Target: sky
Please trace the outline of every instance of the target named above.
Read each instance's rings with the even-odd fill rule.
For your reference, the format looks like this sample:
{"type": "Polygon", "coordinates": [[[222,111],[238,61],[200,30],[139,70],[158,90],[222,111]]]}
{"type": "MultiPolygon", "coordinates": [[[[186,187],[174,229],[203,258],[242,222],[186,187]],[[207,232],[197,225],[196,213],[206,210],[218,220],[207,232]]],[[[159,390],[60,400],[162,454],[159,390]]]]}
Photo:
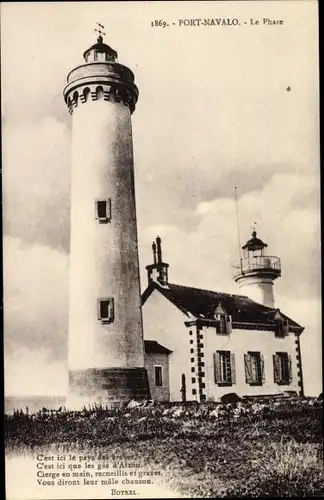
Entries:
{"type": "Polygon", "coordinates": [[[132,117],[134,149],[137,212],[142,292],[147,284],[145,265],[152,263],[151,242],[158,234],[162,239],[163,257],[169,264],[169,282],[231,293],[241,293],[232,279],[233,265],[238,261],[238,242],[234,187],[237,186],[241,243],[247,241],[255,225],[259,237],[268,243],[268,253],[282,258],[282,277],[275,282],[275,301],[277,307],[305,327],[301,342],[306,394],[321,393],[321,353],[319,175],[319,111],[317,2],[298,0],[286,2],[123,2],[1,3],[2,129],[3,144],[5,383],[6,395],[63,394],[66,388],[66,354],[68,303],[71,117],[64,103],[62,93],[68,72],[83,61],[82,54],[96,39],[96,21],[106,26],[105,42],[118,51],[119,61],[133,69],[140,99],[132,117]],[[196,27],[179,25],[179,19],[216,18],[238,18],[240,26],[196,27]],[[152,27],[150,22],[162,19],[171,25],[165,28],[152,27]],[[283,21],[282,25],[263,24],[263,18],[283,21]],[[250,25],[250,18],[261,21],[259,25],[250,25]]]}

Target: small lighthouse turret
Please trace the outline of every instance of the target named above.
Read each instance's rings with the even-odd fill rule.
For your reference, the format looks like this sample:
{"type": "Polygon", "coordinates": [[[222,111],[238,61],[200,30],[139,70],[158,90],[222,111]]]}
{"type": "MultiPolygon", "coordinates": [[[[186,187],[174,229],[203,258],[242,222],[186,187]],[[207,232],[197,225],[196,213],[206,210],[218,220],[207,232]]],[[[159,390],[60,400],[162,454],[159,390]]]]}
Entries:
{"type": "Polygon", "coordinates": [[[275,279],[281,276],[281,263],[279,257],[269,256],[266,253],[267,244],[257,237],[256,231],[253,231],[251,239],[242,247],[243,253],[241,260],[239,271],[235,272],[234,279],[238,284],[240,288],[244,288],[246,295],[257,302],[272,308],[274,307],[274,298],[273,283],[275,279]]]}
{"type": "Polygon", "coordinates": [[[69,73],[64,91],[64,98],[72,117],[71,200],[70,284],[69,295],[69,343],[68,352],[69,374],[69,406],[74,407],[92,403],[101,404],[117,403],[134,398],[150,398],[149,385],[144,363],[144,347],[142,323],[134,181],[134,169],[131,119],[138,97],[138,90],[134,82],[134,75],[130,69],[117,62],[117,52],[104,43],[101,32],[97,42],[84,52],[84,62],[69,73]]]}

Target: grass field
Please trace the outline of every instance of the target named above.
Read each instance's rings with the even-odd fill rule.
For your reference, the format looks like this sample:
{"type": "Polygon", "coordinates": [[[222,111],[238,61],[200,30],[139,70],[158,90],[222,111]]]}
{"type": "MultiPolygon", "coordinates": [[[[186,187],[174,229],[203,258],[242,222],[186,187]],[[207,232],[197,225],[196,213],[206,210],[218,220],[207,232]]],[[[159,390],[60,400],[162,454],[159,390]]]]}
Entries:
{"type": "Polygon", "coordinates": [[[5,416],[6,454],[35,453],[41,450],[86,452],[90,450],[95,453],[101,452],[128,462],[135,461],[163,471],[165,483],[174,491],[189,497],[271,497],[324,496],[322,412],[322,402],[315,399],[291,399],[260,403],[218,404],[213,403],[195,406],[152,405],[116,410],[109,410],[101,408],[85,409],[81,412],[40,412],[35,415],[19,413],[5,416]]]}

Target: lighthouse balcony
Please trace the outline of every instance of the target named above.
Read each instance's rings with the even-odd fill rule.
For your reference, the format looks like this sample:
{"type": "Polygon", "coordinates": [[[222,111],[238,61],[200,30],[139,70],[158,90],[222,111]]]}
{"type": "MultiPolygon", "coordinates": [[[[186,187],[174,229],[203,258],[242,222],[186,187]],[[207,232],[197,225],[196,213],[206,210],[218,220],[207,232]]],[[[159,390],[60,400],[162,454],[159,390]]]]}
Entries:
{"type": "Polygon", "coordinates": [[[234,271],[233,275],[234,279],[241,277],[245,275],[251,275],[259,273],[270,275],[277,277],[281,275],[281,262],[279,257],[273,256],[256,256],[252,257],[246,257],[241,259],[241,266],[234,266],[234,271]]]}

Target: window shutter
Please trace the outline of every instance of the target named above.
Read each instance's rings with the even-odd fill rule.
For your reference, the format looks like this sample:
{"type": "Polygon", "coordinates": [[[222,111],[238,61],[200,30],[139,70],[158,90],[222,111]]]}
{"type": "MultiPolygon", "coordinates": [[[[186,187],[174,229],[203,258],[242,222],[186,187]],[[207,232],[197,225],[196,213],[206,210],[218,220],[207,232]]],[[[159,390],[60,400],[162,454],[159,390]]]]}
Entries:
{"type": "Polygon", "coordinates": [[[244,357],[245,375],[245,379],[247,384],[251,384],[253,382],[252,377],[252,376],[251,358],[249,354],[245,354],[244,357]]]}
{"type": "Polygon", "coordinates": [[[273,355],[273,363],[274,377],[274,381],[275,383],[279,383],[280,381],[280,359],[278,355],[273,355]]]}
{"type": "Polygon", "coordinates": [[[279,320],[276,320],[276,325],[275,327],[276,331],[275,336],[280,338],[284,337],[283,323],[281,319],[277,319],[279,320]]]}
{"type": "Polygon", "coordinates": [[[292,381],[292,360],[290,355],[288,355],[288,361],[287,359],[288,365],[288,380],[290,384],[292,381]]]}
{"type": "Polygon", "coordinates": [[[288,320],[283,320],[283,332],[285,336],[289,335],[289,324],[288,320]]]}
{"type": "Polygon", "coordinates": [[[226,333],[229,334],[232,332],[232,319],[230,315],[227,315],[226,318],[226,333]]]}
{"type": "Polygon", "coordinates": [[[101,304],[100,302],[102,301],[98,300],[97,301],[97,319],[100,320],[101,320],[101,304]]]}
{"type": "Polygon", "coordinates": [[[265,366],[264,357],[261,353],[260,356],[260,364],[261,380],[263,384],[265,381],[265,366]]]}
{"type": "Polygon", "coordinates": [[[108,221],[111,221],[112,216],[111,211],[111,198],[108,198],[107,203],[107,217],[108,221]]]}
{"type": "Polygon", "coordinates": [[[216,326],[216,333],[220,334],[227,335],[232,332],[232,323],[231,318],[229,315],[221,314],[217,314],[215,317],[217,321],[216,326]]]}
{"type": "Polygon", "coordinates": [[[220,315],[218,316],[219,320],[219,328],[218,333],[224,334],[228,333],[226,331],[226,324],[225,317],[222,315],[220,315]]]}
{"type": "Polygon", "coordinates": [[[220,356],[218,352],[215,352],[214,355],[214,369],[215,383],[217,384],[221,382],[222,382],[221,371],[220,360],[220,356]]]}
{"type": "Polygon", "coordinates": [[[233,352],[231,355],[231,381],[234,386],[236,383],[236,377],[235,360],[235,355],[233,352]]]}
{"type": "Polygon", "coordinates": [[[112,297],[109,301],[109,322],[113,322],[114,320],[114,300],[112,297]]]}

